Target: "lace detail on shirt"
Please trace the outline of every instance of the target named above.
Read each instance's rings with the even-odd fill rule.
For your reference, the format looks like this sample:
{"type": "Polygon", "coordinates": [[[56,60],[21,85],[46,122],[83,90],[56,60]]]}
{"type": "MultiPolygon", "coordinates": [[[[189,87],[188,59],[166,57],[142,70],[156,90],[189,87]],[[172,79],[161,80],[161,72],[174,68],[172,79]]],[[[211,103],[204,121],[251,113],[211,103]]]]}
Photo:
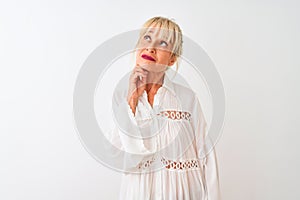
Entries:
{"type": "MultiPolygon", "coordinates": [[[[180,161],[166,160],[165,158],[161,158],[161,162],[166,169],[182,170],[196,168],[200,168],[200,161],[197,159],[190,159],[182,161],[180,161]]],[[[155,160],[155,158],[153,158],[144,162],[139,163],[138,168],[139,169],[147,169],[155,160]]]]}
{"type": "Polygon", "coordinates": [[[161,162],[164,164],[165,168],[170,169],[184,170],[185,169],[198,168],[200,167],[200,163],[198,159],[191,159],[182,161],[178,161],[166,160],[165,158],[161,158],[161,162]]]}
{"type": "Polygon", "coordinates": [[[159,116],[168,118],[174,120],[186,120],[190,121],[191,118],[191,114],[188,112],[182,111],[168,110],[166,111],[160,111],[160,113],[156,114],[159,116]]]}
{"type": "Polygon", "coordinates": [[[150,168],[150,166],[155,160],[154,156],[153,158],[144,162],[140,162],[138,166],[136,167],[139,169],[147,169],[149,166],[150,168]]]}

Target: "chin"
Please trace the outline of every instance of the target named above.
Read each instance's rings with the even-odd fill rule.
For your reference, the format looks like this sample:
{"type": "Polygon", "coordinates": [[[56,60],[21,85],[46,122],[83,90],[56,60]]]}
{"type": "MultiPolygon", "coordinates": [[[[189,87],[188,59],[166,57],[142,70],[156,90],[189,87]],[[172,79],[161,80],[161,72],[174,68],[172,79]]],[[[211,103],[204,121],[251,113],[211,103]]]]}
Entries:
{"type": "Polygon", "coordinates": [[[144,60],[140,60],[136,63],[139,64],[141,67],[142,65],[145,69],[150,68],[151,68],[156,65],[156,62],[144,60]]]}

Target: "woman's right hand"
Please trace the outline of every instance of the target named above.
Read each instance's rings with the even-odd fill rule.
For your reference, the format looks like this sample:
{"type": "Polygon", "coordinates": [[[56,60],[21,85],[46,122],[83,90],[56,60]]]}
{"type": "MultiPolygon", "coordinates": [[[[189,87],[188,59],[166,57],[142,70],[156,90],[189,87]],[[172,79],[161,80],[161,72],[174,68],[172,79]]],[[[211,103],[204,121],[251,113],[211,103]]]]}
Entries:
{"type": "Polygon", "coordinates": [[[132,71],[132,72],[129,79],[129,86],[127,100],[134,114],[135,114],[135,110],[138,102],[139,97],[142,95],[146,87],[147,74],[148,72],[144,70],[137,64],[132,71]],[[140,79],[141,76],[141,81],[140,79]]]}

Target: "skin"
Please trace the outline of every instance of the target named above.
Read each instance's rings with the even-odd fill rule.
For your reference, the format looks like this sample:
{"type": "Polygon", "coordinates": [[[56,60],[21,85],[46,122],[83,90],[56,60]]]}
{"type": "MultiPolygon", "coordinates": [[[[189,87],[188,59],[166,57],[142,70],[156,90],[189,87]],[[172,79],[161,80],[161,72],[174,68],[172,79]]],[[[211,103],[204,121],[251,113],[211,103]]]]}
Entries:
{"type": "MultiPolygon", "coordinates": [[[[161,38],[159,38],[157,33],[152,32],[148,32],[141,39],[138,45],[136,52],[136,64],[130,76],[128,93],[127,100],[132,110],[133,114],[135,114],[135,112],[139,97],[146,91],[148,96],[148,101],[151,106],[153,106],[154,97],[158,89],[162,86],[164,74],[168,67],[170,67],[176,62],[177,58],[172,54],[171,49],[173,48],[173,44],[166,41],[161,38]],[[150,56],[155,59],[155,61],[147,60],[141,57],[144,54],[150,56]],[[142,80],[138,77],[141,76],[142,80]]],[[[158,27],[153,25],[153,30],[158,27]]]]}

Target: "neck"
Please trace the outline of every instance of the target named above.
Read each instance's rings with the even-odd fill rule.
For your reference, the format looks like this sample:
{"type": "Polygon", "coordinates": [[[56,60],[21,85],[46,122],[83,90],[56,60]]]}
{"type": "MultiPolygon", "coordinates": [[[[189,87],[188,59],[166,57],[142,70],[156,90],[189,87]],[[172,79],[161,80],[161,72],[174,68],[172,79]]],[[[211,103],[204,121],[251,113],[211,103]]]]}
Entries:
{"type": "Polygon", "coordinates": [[[147,76],[146,92],[149,94],[149,93],[154,94],[156,94],[157,90],[162,86],[165,74],[164,72],[162,73],[149,73],[147,76]]]}

